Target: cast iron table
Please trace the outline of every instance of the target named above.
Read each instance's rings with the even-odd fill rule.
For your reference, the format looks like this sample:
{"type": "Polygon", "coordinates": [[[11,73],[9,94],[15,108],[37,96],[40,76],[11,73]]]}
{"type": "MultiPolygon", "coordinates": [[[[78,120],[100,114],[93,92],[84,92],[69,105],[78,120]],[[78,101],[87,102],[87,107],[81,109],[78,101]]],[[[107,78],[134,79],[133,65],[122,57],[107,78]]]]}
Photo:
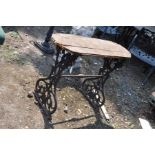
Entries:
{"type": "Polygon", "coordinates": [[[51,71],[48,77],[38,79],[36,83],[35,90],[35,97],[39,105],[42,109],[49,119],[51,119],[51,115],[56,111],[57,107],[57,99],[56,92],[57,85],[60,79],[64,77],[72,77],[81,78],[84,80],[80,86],[83,94],[93,106],[93,107],[98,108],[102,106],[105,102],[104,89],[104,85],[106,81],[109,77],[110,73],[116,69],[122,66],[123,60],[126,58],[130,58],[131,56],[130,52],[120,45],[116,43],[109,41],[93,38],[84,37],[75,35],[67,34],[55,33],[57,34],[53,34],[52,38],[55,45],[56,51],[56,58],[55,63],[52,67],[51,71]],[[64,70],[73,65],[76,60],[79,56],[97,56],[103,58],[103,63],[102,67],[98,70],[98,75],[85,75],[81,74],[75,75],[67,74],[69,75],[64,75],[64,70]]]}

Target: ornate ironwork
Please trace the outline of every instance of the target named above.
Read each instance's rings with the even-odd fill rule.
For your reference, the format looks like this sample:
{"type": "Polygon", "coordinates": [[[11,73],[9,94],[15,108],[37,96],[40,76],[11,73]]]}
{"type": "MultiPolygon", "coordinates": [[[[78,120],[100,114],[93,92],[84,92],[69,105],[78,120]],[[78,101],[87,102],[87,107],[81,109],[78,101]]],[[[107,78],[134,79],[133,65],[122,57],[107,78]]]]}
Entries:
{"type": "MultiPolygon", "coordinates": [[[[61,77],[63,77],[62,72],[74,63],[78,56],[78,55],[67,52],[64,50],[58,47],[56,47],[57,52],[56,57],[55,63],[52,67],[52,68],[51,72],[47,78],[41,78],[36,82],[35,91],[35,96],[38,103],[41,107],[43,111],[48,117],[51,121],[51,115],[56,111],[57,107],[57,99],[56,88],[59,81],[61,77]]],[[[105,100],[104,91],[104,85],[109,76],[112,71],[122,66],[122,61],[121,61],[117,59],[113,59],[105,58],[104,61],[103,65],[100,69],[98,75],[70,75],[64,75],[64,77],[75,77],[84,78],[84,80],[82,83],[81,88],[82,92],[86,98],[90,101],[95,108],[100,106],[104,104],[105,100]]]]}
{"type": "Polygon", "coordinates": [[[100,68],[98,75],[103,75],[100,77],[92,78],[88,78],[83,81],[82,86],[82,91],[84,95],[92,105],[95,108],[102,106],[105,102],[104,87],[104,85],[106,81],[110,75],[111,72],[116,69],[121,67],[123,62],[122,60],[114,59],[105,58],[104,61],[103,66],[104,67],[100,68]]]}
{"type": "Polygon", "coordinates": [[[46,115],[50,118],[52,113],[53,114],[56,111],[57,107],[56,89],[58,81],[60,80],[62,72],[74,63],[77,57],[77,55],[69,53],[68,54],[65,50],[61,50],[61,49],[57,47],[57,52],[55,64],[52,68],[51,72],[47,78],[43,78],[39,79],[36,83],[35,90],[35,95],[36,99],[46,115]]]}

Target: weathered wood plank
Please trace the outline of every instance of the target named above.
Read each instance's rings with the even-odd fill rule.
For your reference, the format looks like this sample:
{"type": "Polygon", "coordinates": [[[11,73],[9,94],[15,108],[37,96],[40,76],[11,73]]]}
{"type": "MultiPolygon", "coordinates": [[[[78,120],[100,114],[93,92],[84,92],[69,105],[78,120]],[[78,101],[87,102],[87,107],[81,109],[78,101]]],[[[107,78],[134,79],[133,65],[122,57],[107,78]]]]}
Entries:
{"type": "Polygon", "coordinates": [[[56,44],[57,44],[63,48],[64,48],[72,52],[78,53],[82,55],[93,55],[107,57],[119,57],[130,58],[131,56],[130,52],[126,49],[120,45],[111,41],[103,40],[94,38],[90,38],[76,35],[69,34],[65,34],[57,33],[55,34],[53,34],[52,38],[56,44]]]}

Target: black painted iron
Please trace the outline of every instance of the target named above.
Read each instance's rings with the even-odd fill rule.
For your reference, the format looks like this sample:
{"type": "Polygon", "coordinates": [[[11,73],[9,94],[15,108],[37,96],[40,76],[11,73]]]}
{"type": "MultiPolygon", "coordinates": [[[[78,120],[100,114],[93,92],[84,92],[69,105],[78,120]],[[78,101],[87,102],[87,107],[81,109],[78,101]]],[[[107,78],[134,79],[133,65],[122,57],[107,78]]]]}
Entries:
{"type": "Polygon", "coordinates": [[[56,60],[54,65],[51,70],[51,72],[47,78],[41,78],[36,82],[35,91],[35,96],[38,103],[41,107],[46,115],[47,115],[49,119],[51,119],[51,115],[55,112],[57,108],[57,104],[56,89],[58,83],[61,78],[64,77],[84,78],[84,79],[81,86],[81,91],[86,98],[92,105],[94,108],[98,108],[104,104],[105,102],[104,89],[104,85],[106,81],[109,77],[111,72],[118,68],[122,66],[123,61],[118,59],[105,58],[103,62],[103,66],[99,69],[99,71],[98,75],[63,75],[63,71],[67,70],[66,69],[74,64],[76,59],[81,56],[74,53],[71,53],[59,47],[56,47],[57,52],[56,55],[56,60]]]}
{"type": "Polygon", "coordinates": [[[122,66],[123,62],[122,60],[116,59],[105,58],[104,60],[103,67],[100,68],[98,75],[101,75],[101,77],[92,78],[88,78],[83,81],[82,86],[82,90],[85,97],[87,98],[94,108],[97,108],[101,106],[105,103],[104,86],[105,83],[109,77],[111,72],[115,70],[116,69],[120,68],[122,66]]]}
{"type": "Polygon", "coordinates": [[[64,50],[63,50],[58,47],[57,46],[57,51],[55,64],[52,68],[51,72],[47,78],[40,78],[36,83],[35,89],[35,93],[34,94],[39,105],[40,105],[44,112],[49,118],[50,120],[51,114],[53,114],[56,110],[57,106],[56,91],[57,84],[59,81],[61,77],[62,72],[67,68],[73,64],[71,63],[74,63],[77,57],[77,55],[69,53],[68,53],[64,50]]]}

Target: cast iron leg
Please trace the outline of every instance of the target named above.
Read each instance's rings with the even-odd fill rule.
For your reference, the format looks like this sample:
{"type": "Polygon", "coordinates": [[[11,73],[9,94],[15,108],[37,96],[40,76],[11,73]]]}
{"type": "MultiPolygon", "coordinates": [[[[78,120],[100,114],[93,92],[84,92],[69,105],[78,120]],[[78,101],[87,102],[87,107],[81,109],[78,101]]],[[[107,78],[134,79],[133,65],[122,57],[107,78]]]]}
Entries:
{"type": "Polygon", "coordinates": [[[102,75],[102,77],[92,78],[85,79],[82,84],[82,90],[84,95],[92,105],[95,108],[101,107],[105,102],[104,89],[104,85],[106,81],[109,77],[111,72],[115,70],[116,69],[121,67],[123,62],[122,60],[112,59],[105,58],[104,61],[103,67],[101,68],[100,69],[98,74],[101,75],[102,75]]]}
{"type": "Polygon", "coordinates": [[[58,83],[61,77],[62,72],[74,63],[78,56],[74,54],[68,53],[65,51],[58,48],[56,49],[58,50],[57,52],[55,64],[52,68],[50,75],[46,78],[42,78],[37,81],[36,84],[35,88],[35,92],[34,94],[39,105],[50,120],[52,114],[56,111],[57,107],[57,103],[56,92],[57,83],[58,83]]]}

